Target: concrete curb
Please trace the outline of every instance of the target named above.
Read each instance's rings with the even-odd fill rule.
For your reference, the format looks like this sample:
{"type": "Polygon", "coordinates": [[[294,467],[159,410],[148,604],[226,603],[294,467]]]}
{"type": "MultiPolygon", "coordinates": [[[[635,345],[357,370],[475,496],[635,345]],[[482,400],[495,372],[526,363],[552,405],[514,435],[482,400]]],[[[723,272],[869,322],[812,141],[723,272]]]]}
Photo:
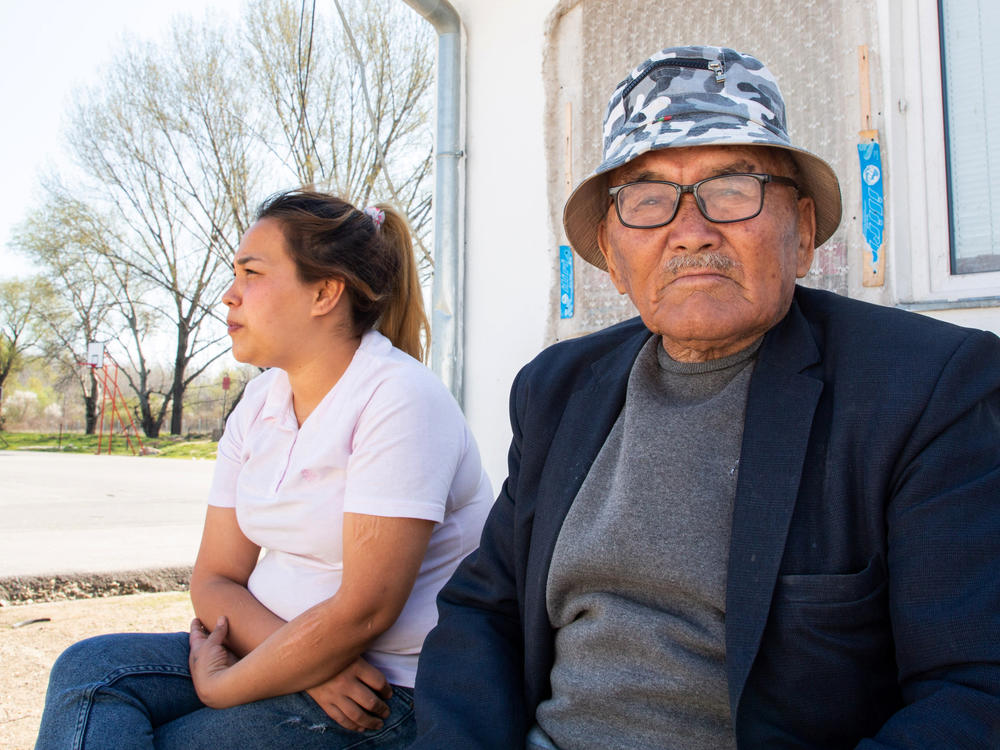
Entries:
{"type": "Polygon", "coordinates": [[[188,590],[192,568],[188,566],[95,573],[73,573],[0,578],[0,606],[5,606],[67,600],[118,596],[132,594],[188,590]]]}

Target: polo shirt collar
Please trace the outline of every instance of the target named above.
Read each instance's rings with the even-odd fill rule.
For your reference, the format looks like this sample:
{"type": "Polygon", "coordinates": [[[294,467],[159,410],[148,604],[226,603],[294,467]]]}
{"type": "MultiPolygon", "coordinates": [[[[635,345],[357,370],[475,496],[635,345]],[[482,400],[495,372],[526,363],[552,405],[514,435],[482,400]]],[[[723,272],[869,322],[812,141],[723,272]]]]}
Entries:
{"type": "Polygon", "coordinates": [[[280,429],[296,430],[298,426],[292,407],[292,393],[287,374],[282,370],[274,367],[276,371],[267,393],[260,415],[261,420],[273,422],[280,429]]]}

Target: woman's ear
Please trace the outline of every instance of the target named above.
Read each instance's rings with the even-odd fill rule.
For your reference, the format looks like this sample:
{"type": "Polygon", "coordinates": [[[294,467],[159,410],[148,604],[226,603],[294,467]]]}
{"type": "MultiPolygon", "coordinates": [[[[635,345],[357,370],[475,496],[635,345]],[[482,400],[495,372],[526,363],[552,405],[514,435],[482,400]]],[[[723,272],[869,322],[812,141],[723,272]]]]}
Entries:
{"type": "Polygon", "coordinates": [[[312,309],[312,314],[317,317],[323,316],[334,310],[344,293],[345,287],[345,283],[342,279],[336,278],[328,278],[316,283],[314,290],[315,296],[312,309]]]}

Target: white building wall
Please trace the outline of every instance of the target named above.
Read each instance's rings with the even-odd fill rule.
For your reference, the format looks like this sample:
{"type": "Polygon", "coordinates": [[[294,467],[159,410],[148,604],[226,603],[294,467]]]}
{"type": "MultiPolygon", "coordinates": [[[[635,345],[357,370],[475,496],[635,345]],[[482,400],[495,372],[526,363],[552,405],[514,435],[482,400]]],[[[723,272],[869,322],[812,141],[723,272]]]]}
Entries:
{"type": "MultiPolygon", "coordinates": [[[[516,371],[551,341],[582,333],[631,314],[627,304],[621,304],[603,275],[576,258],[576,319],[559,320],[558,246],[563,243],[560,211],[569,186],[580,180],[600,159],[600,122],[610,89],[639,61],[660,47],[688,43],[722,44],[757,55],[773,70],[786,97],[792,139],[831,161],[841,179],[845,213],[838,234],[819,251],[809,283],[886,305],[902,305],[955,323],[1000,331],[1000,284],[982,293],[988,304],[927,302],[910,290],[914,267],[928,256],[947,254],[938,238],[919,258],[909,245],[929,232],[920,225],[927,210],[916,210],[911,194],[931,171],[909,156],[923,145],[929,164],[940,144],[920,134],[912,97],[900,81],[913,73],[909,58],[934,54],[932,40],[917,48],[908,29],[909,15],[893,0],[808,0],[792,5],[783,0],[708,0],[697,6],[666,0],[450,0],[465,24],[466,168],[465,410],[496,489],[506,475],[506,452],[510,437],[506,400],[516,371]],[[870,288],[861,285],[860,182],[856,148],[859,114],[857,46],[870,47],[871,111],[883,142],[883,162],[890,216],[885,286],[870,288]]],[[[933,0],[912,0],[921,10],[924,25],[933,24],[933,0]]],[[[927,190],[924,201],[934,201],[937,194],[927,190]]]]}
{"type": "Polygon", "coordinates": [[[542,59],[545,19],[550,4],[541,0],[507,0],[498,3],[481,0],[451,0],[463,21],[466,85],[465,347],[464,408],[496,490],[506,476],[506,455],[511,436],[507,407],[510,385],[517,370],[543,348],[551,275],[544,151],[542,59]]]}

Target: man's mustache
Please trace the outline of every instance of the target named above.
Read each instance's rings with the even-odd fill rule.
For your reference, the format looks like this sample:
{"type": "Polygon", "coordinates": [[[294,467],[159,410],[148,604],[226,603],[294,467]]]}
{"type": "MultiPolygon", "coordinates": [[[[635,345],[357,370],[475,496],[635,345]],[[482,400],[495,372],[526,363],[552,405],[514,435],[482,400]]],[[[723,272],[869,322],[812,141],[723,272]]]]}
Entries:
{"type": "Polygon", "coordinates": [[[683,270],[694,269],[709,269],[721,271],[731,271],[738,267],[738,263],[724,254],[713,252],[692,254],[683,254],[674,256],[665,264],[665,270],[674,276],[683,270]]]}

